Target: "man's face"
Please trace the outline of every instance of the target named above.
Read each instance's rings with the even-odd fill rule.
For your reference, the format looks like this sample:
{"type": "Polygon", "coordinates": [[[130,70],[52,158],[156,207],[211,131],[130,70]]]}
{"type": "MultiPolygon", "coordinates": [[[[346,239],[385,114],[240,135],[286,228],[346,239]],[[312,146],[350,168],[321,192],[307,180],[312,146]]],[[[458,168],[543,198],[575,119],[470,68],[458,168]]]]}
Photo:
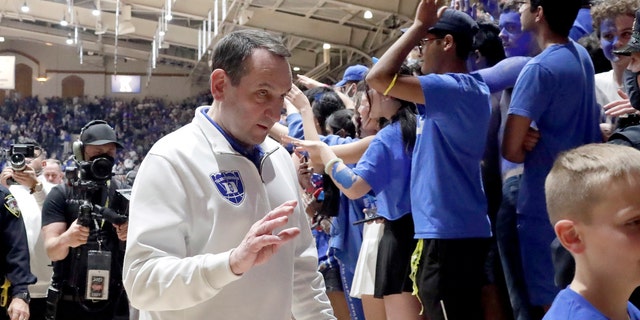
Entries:
{"type": "Polygon", "coordinates": [[[38,173],[42,170],[43,166],[42,167],[43,154],[42,149],[38,148],[35,148],[34,153],[34,157],[32,158],[28,158],[30,157],[25,158],[25,163],[31,167],[37,173],[38,173]]]}
{"type": "Polygon", "coordinates": [[[441,63],[440,58],[443,49],[441,47],[443,44],[443,39],[437,37],[433,34],[428,34],[425,38],[421,39],[419,46],[423,60],[421,69],[421,73],[425,75],[433,73],[438,73],[439,67],[441,63]]]}
{"type": "Polygon", "coordinates": [[[520,16],[520,20],[522,28],[522,31],[533,31],[535,23],[535,18],[534,14],[530,10],[531,7],[530,0],[527,0],[523,2],[522,3],[519,10],[520,16]]]}
{"type": "Polygon", "coordinates": [[[61,169],[59,164],[52,162],[47,162],[47,164],[43,169],[43,173],[42,173],[47,182],[54,184],[61,184],[63,180],[62,180],[64,175],[61,169]]]}
{"type": "Polygon", "coordinates": [[[520,13],[511,11],[500,14],[499,25],[500,31],[499,36],[502,41],[506,57],[521,56],[529,56],[533,54],[533,45],[534,47],[533,37],[530,32],[522,30],[522,27],[520,19],[520,13]]]}
{"type": "Polygon", "coordinates": [[[612,19],[604,19],[600,26],[600,32],[599,36],[600,40],[600,44],[604,54],[607,59],[614,63],[619,63],[627,65],[629,61],[629,59],[623,56],[615,55],[613,51],[624,47],[630,39],[632,34],[634,18],[632,16],[624,15],[620,15],[612,19]]]}
{"type": "Polygon", "coordinates": [[[105,154],[115,158],[116,154],[116,150],[117,148],[115,143],[109,143],[102,145],[88,145],[84,146],[84,158],[86,162],[92,159],[97,156],[105,154]]]}
{"type": "Polygon", "coordinates": [[[263,142],[272,126],[280,119],[280,112],[284,105],[284,99],[292,84],[289,64],[285,58],[275,55],[264,49],[256,49],[245,62],[248,72],[241,79],[237,86],[232,85],[230,79],[225,75],[224,91],[219,99],[221,109],[215,120],[230,135],[247,146],[257,145],[263,142]]]}

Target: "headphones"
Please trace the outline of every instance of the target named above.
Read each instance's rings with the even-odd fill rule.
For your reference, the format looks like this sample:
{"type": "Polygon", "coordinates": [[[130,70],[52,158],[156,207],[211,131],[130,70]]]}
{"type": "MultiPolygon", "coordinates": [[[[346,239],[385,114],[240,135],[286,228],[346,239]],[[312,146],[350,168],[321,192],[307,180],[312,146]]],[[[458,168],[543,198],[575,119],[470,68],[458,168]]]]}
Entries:
{"type": "Polygon", "coordinates": [[[74,156],[76,161],[79,162],[85,161],[84,158],[84,146],[82,141],[81,140],[82,135],[86,129],[87,130],[90,127],[94,125],[100,124],[104,124],[108,126],[113,130],[106,121],[102,120],[93,120],[88,123],[81,129],[80,134],[78,140],[73,142],[72,149],[74,156]]]}

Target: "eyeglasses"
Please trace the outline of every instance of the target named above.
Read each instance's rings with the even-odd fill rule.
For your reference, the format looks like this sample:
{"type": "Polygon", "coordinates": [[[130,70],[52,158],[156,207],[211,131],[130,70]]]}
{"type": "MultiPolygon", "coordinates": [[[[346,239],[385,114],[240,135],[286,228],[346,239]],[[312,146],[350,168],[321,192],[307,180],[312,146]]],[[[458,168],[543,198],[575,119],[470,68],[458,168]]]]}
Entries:
{"type": "Polygon", "coordinates": [[[420,40],[418,46],[419,51],[422,52],[423,48],[427,45],[429,41],[440,40],[442,39],[440,38],[424,38],[420,40]]]}

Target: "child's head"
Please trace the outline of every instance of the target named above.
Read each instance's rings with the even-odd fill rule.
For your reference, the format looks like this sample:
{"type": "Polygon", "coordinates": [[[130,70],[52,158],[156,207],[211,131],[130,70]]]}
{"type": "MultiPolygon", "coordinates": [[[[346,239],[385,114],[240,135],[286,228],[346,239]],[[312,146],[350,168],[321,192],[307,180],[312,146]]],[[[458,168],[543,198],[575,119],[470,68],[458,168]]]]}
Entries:
{"type": "Polygon", "coordinates": [[[640,283],[640,204],[640,151],[629,147],[610,144],[589,144],[559,155],[545,181],[545,192],[549,217],[558,238],[562,244],[576,259],[576,278],[587,276],[592,277],[603,276],[606,280],[606,274],[631,273],[633,278],[624,278],[633,288],[640,283]]]}

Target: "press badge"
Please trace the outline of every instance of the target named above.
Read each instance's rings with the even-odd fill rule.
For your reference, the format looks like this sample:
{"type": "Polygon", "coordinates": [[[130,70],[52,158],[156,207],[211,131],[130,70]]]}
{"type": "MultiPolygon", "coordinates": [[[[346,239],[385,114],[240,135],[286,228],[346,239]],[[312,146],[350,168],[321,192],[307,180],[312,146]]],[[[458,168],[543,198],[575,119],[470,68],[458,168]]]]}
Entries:
{"type": "Polygon", "coordinates": [[[111,266],[111,252],[107,251],[90,250],[88,253],[87,266],[87,275],[85,299],[92,300],[107,300],[109,296],[110,270],[111,266]]]}

